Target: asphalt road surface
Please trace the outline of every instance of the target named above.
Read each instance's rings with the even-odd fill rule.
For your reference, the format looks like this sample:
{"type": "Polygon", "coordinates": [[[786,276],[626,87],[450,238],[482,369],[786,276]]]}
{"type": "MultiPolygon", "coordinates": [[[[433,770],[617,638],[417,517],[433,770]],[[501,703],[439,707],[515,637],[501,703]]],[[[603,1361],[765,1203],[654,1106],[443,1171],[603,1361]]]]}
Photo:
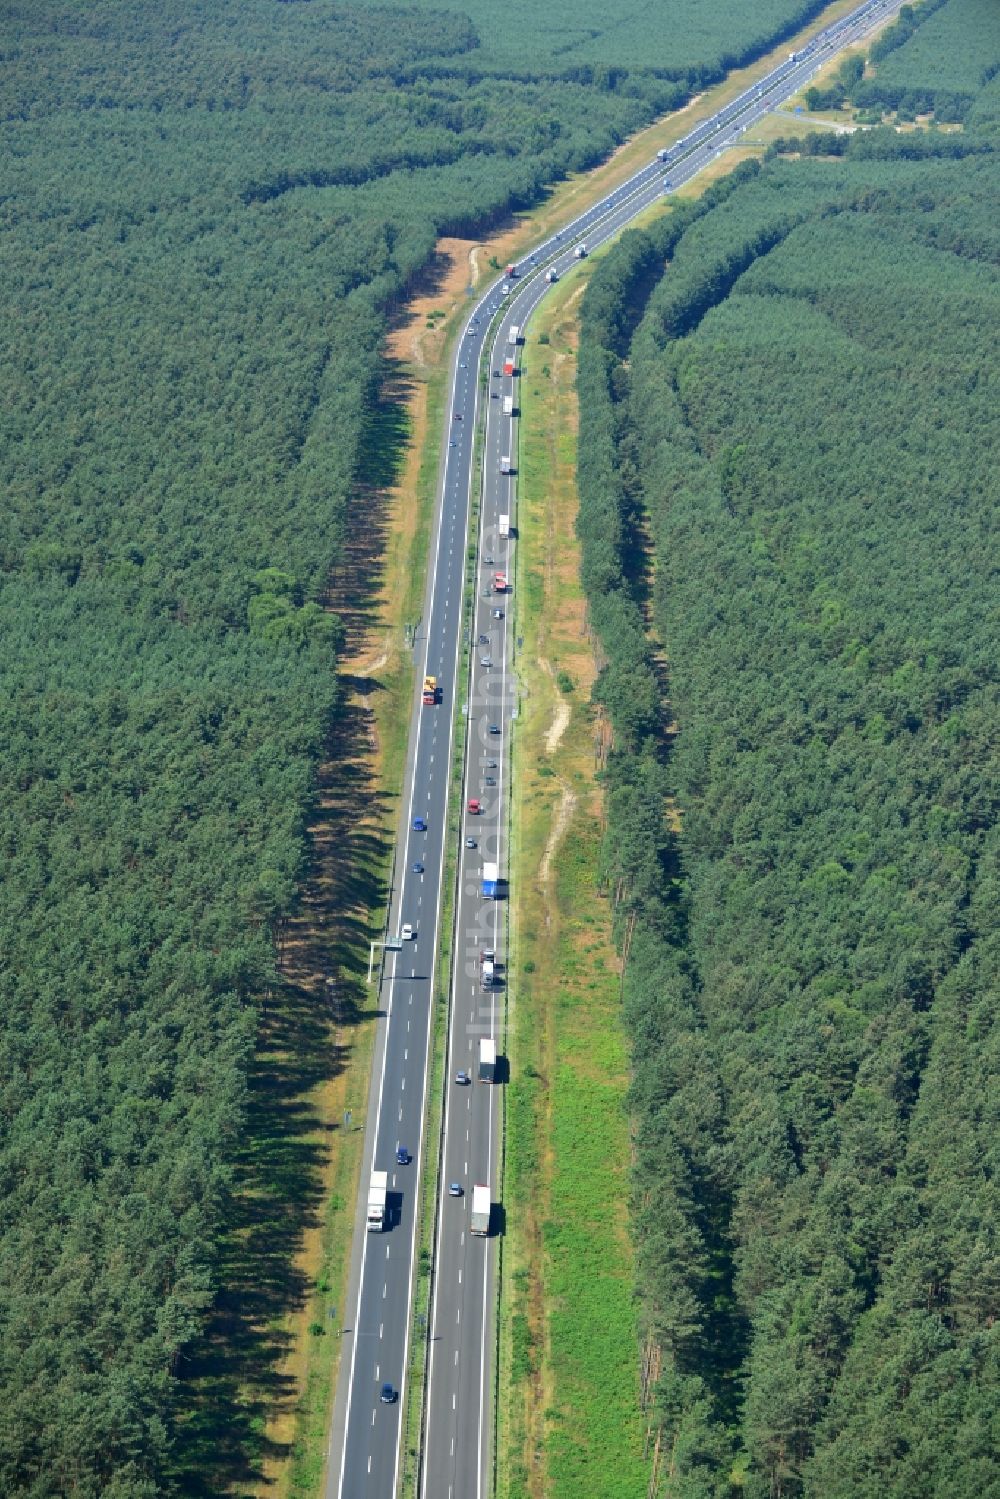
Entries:
{"type": "Polygon", "coordinates": [[[362,1197],[359,1203],[342,1367],[331,1433],[327,1499],[390,1499],[398,1490],[416,1250],[415,1206],[426,1154],[442,1148],[421,1481],[425,1499],[484,1499],[490,1491],[495,1286],[492,1238],[502,1231],[504,1208],[496,1199],[498,1085],[477,1081],[480,1041],[492,1037],[502,1053],[504,901],[482,898],[482,865],[491,860],[506,877],[505,814],[511,727],[516,698],[508,630],[516,590],[517,474],[504,472],[507,457],[515,467],[519,377],[503,374],[505,358],[521,356],[509,337],[512,324],[522,330],[549,286],[548,273],[560,278],[660,197],[686,183],[766,113],[802,87],[833,52],[858,39],[897,11],[901,0],[875,0],[837,22],[654,161],[520,260],[516,278],[498,277],[472,311],[455,355],[442,449],[442,472],[424,612],[414,645],[417,681],[390,924],[393,934],[409,922],[415,934],[385,958],[362,1197]],[[443,1141],[423,1139],[431,1031],[431,1000],[439,932],[456,692],[467,711],[467,746],[443,1141]],[[482,496],[469,680],[458,681],[462,643],[471,633],[462,595],[477,431],[481,417],[485,432],[481,455],[482,496]],[[387,1228],[365,1232],[369,1170],[388,1171],[387,1228]],[[472,1188],[489,1183],[494,1200],[490,1238],[471,1234],[472,1188]],[[484,985],[479,954],[492,948],[500,964],[499,983],[484,985]],[[439,702],[422,706],[419,689],[427,672],[438,677],[439,702]],[[496,573],[505,574],[510,591],[496,592],[496,573]],[[501,536],[500,515],[510,517],[511,537],[501,536]],[[412,1155],[407,1165],[396,1162],[399,1145],[412,1155]],[[459,1069],[470,1075],[469,1084],[454,1081],[459,1069]],[[482,805],[478,814],[466,810],[473,797],[482,805]],[[382,1401],[385,1381],[396,1398],[382,1401]]]}

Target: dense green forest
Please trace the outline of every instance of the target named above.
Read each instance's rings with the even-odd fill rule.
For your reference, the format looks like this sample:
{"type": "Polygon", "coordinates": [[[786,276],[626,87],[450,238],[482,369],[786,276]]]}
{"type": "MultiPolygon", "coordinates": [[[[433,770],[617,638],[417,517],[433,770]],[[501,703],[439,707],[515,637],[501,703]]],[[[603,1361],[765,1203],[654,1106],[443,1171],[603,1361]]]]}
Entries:
{"type": "Polygon", "coordinates": [[[471,19],[480,45],[471,57],[451,61],[450,69],[511,74],[589,76],[601,87],[613,79],[612,69],[654,70],[659,76],[706,79],[752,58],[820,13],[824,0],[731,0],[724,5],[697,0],[662,0],[655,6],[614,8],[602,0],[551,0],[542,8],[530,0],[512,0],[501,6],[490,0],[418,0],[424,15],[447,10],[471,19]]]}
{"type": "Polygon", "coordinates": [[[744,1494],[749,1499],[961,1499],[998,1494],[998,1124],[998,653],[995,536],[1000,445],[1000,160],[980,142],[879,132],[839,142],[837,159],[773,160],[742,168],[704,200],[626,237],[595,273],[582,307],[579,476],[584,579],[607,664],[595,688],[616,726],[607,779],[606,875],[626,966],[623,995],[633,1048],[636,1151],[634,1215],[643,1317],[659,1350],[660,1492],[683,1499],[744,1494]]]}
{"type": "Polygon", "coordinates": [[[1000,15],[991,0],[921,0],[918,4],[902,6],[898,20],[878,37],[867,52],[870,66],[866,77],[862,58],[856,55],[846,61],[833,88],[813,88],[807,92],[811,109],[838,106],[845,95],[862,111],[896,111],[901,119],[912,120],[918,115],[933,114],[938,123],[965,122],[983,89],[1000,73],[1000,15]]]}
{"type": "Polygon", "coordinates": [[[255,1116],[248,1090],[262,997],[274,978],[274,943],[310,862],[307,830],[318,762],[336,722],[339,626],[323,605],[331,571],[372,506],[358,498],[389,472],[380,350],[387,321],[445,232],[487,226],[819,7],[811,0],[744,1],[736,23],[728,6],[670,4],[616,34],[604,6],[518,16],[515,46],[485,48],[482,29],[510,43],[511,15],[494,7],[463,9],[280,3],[275,0],[26,0],[5,11],[0,48],[0,1489],[5,1494],[135,1495],[218,1490],[211,1474],[195,1473],[188,1432],[191,1357],[222,1288],[219,1248],[233,1222],[234,1159],[255,1116]]]}

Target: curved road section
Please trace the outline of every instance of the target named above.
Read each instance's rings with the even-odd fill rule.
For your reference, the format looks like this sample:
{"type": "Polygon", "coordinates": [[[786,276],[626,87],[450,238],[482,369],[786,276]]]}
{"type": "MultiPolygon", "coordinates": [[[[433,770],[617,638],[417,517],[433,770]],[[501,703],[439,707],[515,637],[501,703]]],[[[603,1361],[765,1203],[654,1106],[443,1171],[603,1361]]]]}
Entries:
{"type": "Polygon", "coordinates": [[[344,1354],[332,1425],[326,1499],[393,1499],[399,1484],[417,1239],[418,1188],[426,1152],[440,1149],[441,1175],[419,1487],[426,1499],[485,1499],[491,1491],[491,1381],[495,1301],[493,1239],[503,1229],[503,1208],[496,1197],[504,971],[505,815],[510,731],[517,700],[508,639],[510,601],[516,593],[516,473],[519,361],[524,326],[550,284],[662,196],[687,182],[769,110],[806,84],[833,51],[861,38],[896,12],[901,0],[870,0],[812,38],[811,42],[519,262],[517,276],[499,278],[479,300],[463,332],[453,365],[432,556],[423,619],[415,641],[419,689],[428,674],[437,678],[437,700],[427,704],[418,690],[412,720],[389,930],[398,943],[385,957],[361,1199],[357,1214],[344,1354]],[[432,1028],[431,1006],[441,911],[453,719],[460,690],[467,731],[443,1140],[424,1141],[424,1123],[432,1028]],[[482,484],[473,618],[462,610],[468,523],[474,483],[482,484]],[[469,681],[457,681],[463,640],[472,647],[469,681]],[[474,467],[475,433],[483,428],[481,470],[474,467]],[[490,1080],[489,1042],[501,1053],[490,1080]],[[475,1211],[484,1195],[490,1203],[487,1219],[475,1211]]]}

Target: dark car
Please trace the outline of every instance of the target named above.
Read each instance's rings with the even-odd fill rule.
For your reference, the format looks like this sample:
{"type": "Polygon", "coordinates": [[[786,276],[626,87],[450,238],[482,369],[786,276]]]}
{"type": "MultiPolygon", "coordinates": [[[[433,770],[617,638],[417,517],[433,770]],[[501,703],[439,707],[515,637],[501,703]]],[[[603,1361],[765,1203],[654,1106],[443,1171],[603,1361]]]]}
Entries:
{"type": "Polygon", "coordinates": [[[495,758],[489,758],[486,762],[486,769],[497,769],[499,763],[495,758]]]}
{"type": "Polygon", "coordinates": [[[500,379],[500,372],[497,368],[492,371],[492,378],[496,379],[500,379]]]}
{"type": "Polygon", "coordinates": [[[405,1146],[399,1145],[396,1150],[396,1163],[402,1165],[406,1165],[410,1163],[411,1159],[410,1153],[405,1146]]]}
{"type": "Polygon", "coordinates": [[[496,777],[492,776],[485,776],[484,779],[484,784],[487,786],[495,786],[497,783],[496,777]]]}
{"type": "Polygon", "coordinates": [[[396,1393],[392,1383],[387,1381],[382,1383],[380,1391],[380,1401],[384,1404],[393,1404],[396,1400],[396,1393]]]}
{"type": "Polygon", "coordinates": [[[480,645],[484,645],[489,644],[490,636],[484,633],[480,633],[478,639],[480,645]]]}
{"type": "Polygon", "coordinates": [[[424,867],[423,862],[417,861],[413,863],[412,869],[415,874],[424,874],[424,867]]]}
{"type": "Polygon", "coordinates": [[[415,816],[412,825],[414,831],[418,831],[422,832],[427,830],[427,823],[425,818],[421,816],[415,816]]]}
{"type": "Polygon", "coordinates": [[[491,724],[490,723],[488,733],[493,736],[499,736],[501,732],[500,726],[496,724],[491,724]]]}

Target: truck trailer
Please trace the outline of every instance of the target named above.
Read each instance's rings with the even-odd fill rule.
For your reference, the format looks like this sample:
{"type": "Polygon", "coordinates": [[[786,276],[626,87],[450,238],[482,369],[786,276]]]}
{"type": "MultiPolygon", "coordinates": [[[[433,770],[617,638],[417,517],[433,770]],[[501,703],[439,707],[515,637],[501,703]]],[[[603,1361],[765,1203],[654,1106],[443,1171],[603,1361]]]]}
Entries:
{"type": "Polygon", "coordinates": [[[508,343],[512,346],[518,346],[520,335],[520,329],[519,325],[510,325],[508,336],[508,343]]]}
{"type": "Polygon", "coordinates": [[[510,519],[508,514],[501,514],[499,517],[499,536],[501,540],[509,539],[510,533],[510,519]]]}
{"type": "Polygon", "coordinates": [[[502,408],[504,416],[513,416],[514,412],[514,402],[513,395],[503,396],[503,403],[502,408]]]}
{"type": "Polygon", "coordinates": [[[367,1220],[367,1231],[372,1232],[382,1232],[386,1225],[386,1210],[388,1175],[385,1170],[372,1172],[368,1197],[367,1220]]]}
{"type": "Polygon", "coordinates": [[[496,1075],[496,1042],[492,1039],[481,1039],[478,1074],[478,1080],[481,1082],[494,1083],[496,1075]]]}
{"type": "Polygon", "coordinates": [[[490,1229],[491,1207],[490,1188],[488,1184],[475,1184],[473,1188],[472,1200],[471,1233],[478,1236],[488,1236],[490,1229]]]}

